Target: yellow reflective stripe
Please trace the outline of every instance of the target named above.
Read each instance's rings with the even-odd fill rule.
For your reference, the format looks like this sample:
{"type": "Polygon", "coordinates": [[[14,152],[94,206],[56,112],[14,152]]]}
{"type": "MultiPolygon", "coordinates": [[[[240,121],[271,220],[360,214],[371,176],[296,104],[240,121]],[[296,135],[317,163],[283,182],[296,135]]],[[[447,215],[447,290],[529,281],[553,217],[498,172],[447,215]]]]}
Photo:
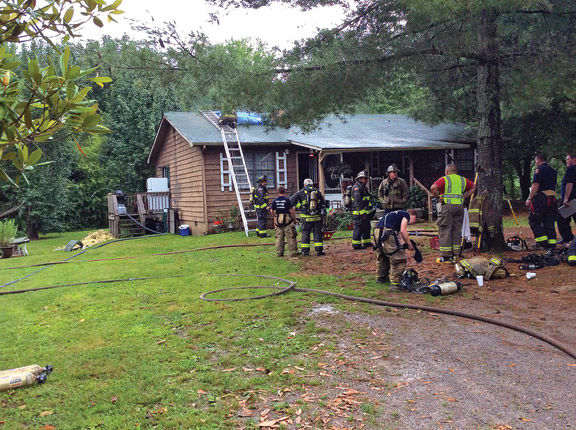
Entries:
{"type": "Polygon", "coordinates": [[[364,244],[371,243],[371,239],[362,239],[362,243],[364,244]]]}
{"type": "Polygon", "coordinates": [[[314,245],[316,247],[321,247],[323,246],[323,242],[315,242],[314,245]]]}
{"type": "Polygon", "coordinates": [[[264,203],[259,205],[257,204],[253,205],[255,206],[255,208],[259,209],[266,208],[267,204],[268,203],[264,203]]]}
{"type": "Polygon", "coordinates": [[[576,261],[576,255],[571,255],[569,256],[568,257],[568,261],[576,261]]]}
{"type": "Polygon", "coordinates": [[[355,245],[361,244],[361,241],[357,240],[352,240],[352,244],[355,245]]]}
{"type": "Polygon", "coordinates": [[[440,246],[439,249],[441,251],[452,251],[452,247],[451,246],[445,247],[447,246],[440,246]]]}
{"type": "Polygon", "coordinates": [[[362,200],[370,200],[370,196],[363,196],[362,200]]]}
{"type": "Polygon", "coordinates": [[[555,239],[549,239],[548,242],[550,244],[557,244],[557,240],[555,239]]]}
{"type": "Polygon", "coordinates": [[[310,244],[305,243],[301,243],[301,248],[310,248],[310,244]]]}
{"type": "Polygon", "coordinates": [[[546,236],[542,236],[535,238],[536,243],[537,242],[541,242],[548,241],[548,237],[546,236]]]}

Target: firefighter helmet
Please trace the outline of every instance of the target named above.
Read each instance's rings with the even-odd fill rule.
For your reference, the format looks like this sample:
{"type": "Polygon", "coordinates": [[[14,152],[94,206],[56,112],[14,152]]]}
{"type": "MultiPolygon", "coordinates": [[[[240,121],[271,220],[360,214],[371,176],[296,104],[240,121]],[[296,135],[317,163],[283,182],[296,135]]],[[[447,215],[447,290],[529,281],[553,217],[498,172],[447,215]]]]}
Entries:
{"type": "Polygon", "coordinates": [[[267,182],[267,177],[268,176],[264,175],[259,177],[258,176],[257,183],[266,182],[267,182]]]}
{"type": "Polygon", "coordinates": [[[368,179],[369,177],[366,171],[364,170],[358,173],[355,179],[356,180],[360,179],[361,178],[366,178],[368,179]]]}
{"type": "Polygon", "coordinates": [[[397,172],[395,173],[400,173],[399,169],[397,169],[395,165],[390,165],[387,169],[386,173],[397,172]]]}

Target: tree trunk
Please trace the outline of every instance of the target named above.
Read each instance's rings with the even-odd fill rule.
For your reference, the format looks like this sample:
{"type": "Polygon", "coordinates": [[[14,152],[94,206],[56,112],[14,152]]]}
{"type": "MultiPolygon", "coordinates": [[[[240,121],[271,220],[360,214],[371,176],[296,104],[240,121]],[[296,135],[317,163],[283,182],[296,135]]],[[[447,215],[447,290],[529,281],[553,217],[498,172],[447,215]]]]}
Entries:
{"type": "Polygon", "coordinates": [[[478,52],[479,56],[477,68],[478,90],[477,94],[479,122],[477,140],[478,150],[479,192],[489,190],[489,202],[492,209],[491,213],[486,215],[486,221],[496,225],[495,231],[491,234],[489,246],[493,249],[502,250],[506,248],[503,234],[502,217],[503,202],[502,163],[501,151],[502,147],[500,99],[499,66],[499,54],[497,36],[497,15],[494,9],[486,9],[481,12],[478,30],[478,52]]]}
{"type": "Polygon", "coordinates": [[[511,164],[514,168],[519,179],[520,183],[520,189],[521,199],[526,200],[529,194],[531,185],[531,157],[526,158],[510,160],[511,164]]]}

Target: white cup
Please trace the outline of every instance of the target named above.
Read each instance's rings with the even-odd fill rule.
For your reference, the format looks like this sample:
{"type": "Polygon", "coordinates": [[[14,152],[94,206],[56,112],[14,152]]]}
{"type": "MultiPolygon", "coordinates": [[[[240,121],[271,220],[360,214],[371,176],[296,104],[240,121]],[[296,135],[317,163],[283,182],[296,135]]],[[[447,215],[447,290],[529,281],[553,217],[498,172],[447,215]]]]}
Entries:
{"type": "Polygon", "coordinates": [[[531,279],[536,277],[536,273],[532,272],[527,272],[526,275],[527,279],[531,279]]]}
{"type": "Polygon", "coordinates": [[[476,276],[476,279],[479,287],[482,287],[484,284],[484,279],[482,275],[478,275],[480,276],[476,276]]]}

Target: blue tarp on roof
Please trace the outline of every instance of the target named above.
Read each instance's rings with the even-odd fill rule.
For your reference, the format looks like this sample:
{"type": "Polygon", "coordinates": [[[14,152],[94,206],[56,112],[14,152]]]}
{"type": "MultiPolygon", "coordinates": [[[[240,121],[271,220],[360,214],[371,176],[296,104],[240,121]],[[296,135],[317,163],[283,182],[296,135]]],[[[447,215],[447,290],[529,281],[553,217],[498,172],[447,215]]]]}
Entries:
{"type": "MultiPolygon", "coordinates": [[[[240,125],[263,125],[263,118],[258,114],[252,112],[238,111],[236,113],[238,119],[237,124],[240,125]]],[[[221,115],[221,111],[214,111],[215,114],[219,116],[221,115]]]]}

